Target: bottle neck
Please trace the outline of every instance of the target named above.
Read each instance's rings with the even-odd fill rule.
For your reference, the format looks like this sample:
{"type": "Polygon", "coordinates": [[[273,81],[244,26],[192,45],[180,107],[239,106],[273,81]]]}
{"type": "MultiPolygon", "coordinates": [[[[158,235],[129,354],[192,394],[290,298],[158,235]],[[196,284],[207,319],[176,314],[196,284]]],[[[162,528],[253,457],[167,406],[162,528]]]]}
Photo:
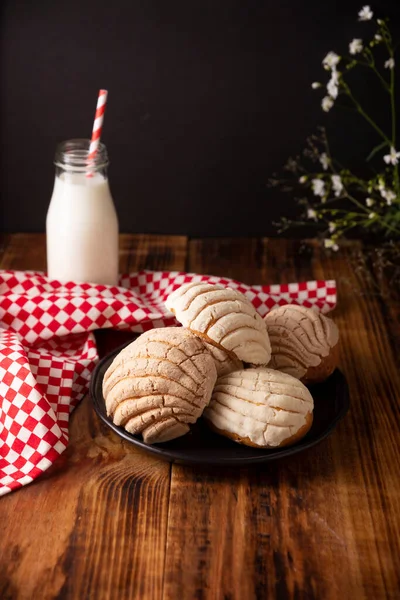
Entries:
{"type": "Polygon", "coordinates": [[[57,147],[54,162],[56,170],[56,176],[79,174],[89,176],[99,174],[107,179],[107,168],[109,164],[107,151],[105,145],[100,143],[97,151],[94,157],[89,157],[90,140],[86,139],[72,139],[61,143],[57,147]]]}

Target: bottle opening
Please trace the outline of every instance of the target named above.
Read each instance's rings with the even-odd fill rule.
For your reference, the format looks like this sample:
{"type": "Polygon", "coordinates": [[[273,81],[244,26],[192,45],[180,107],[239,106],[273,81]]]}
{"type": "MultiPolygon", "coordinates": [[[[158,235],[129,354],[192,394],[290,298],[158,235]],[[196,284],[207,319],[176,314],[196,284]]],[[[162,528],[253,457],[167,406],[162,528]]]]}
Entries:
{"type": "Polygon", "coordinates": [[[109,163],[106,146],[100,142],[95,158],[89,159],[90,139],[72,139],[63,142],[57,145],[54,162],[55,166],[61,168],[66,171],[75,172],[85,172],[89,170],[100,170],[106,168],[109,163]]]}

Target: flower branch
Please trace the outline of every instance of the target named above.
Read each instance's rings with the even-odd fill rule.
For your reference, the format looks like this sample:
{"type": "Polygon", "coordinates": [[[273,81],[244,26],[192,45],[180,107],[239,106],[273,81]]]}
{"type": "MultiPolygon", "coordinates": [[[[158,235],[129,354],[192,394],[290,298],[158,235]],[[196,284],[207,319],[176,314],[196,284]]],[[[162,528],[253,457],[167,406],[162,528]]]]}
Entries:
{"type": "Polygon", "coordinates": [[[321,109],[327,113],[333,109],[339,97],[347,97],[353,108],[383,140],[366,154],[366,164],[378,160],[380,167],[368,179],[346,168],[332,155],[325,129],[320,129],[319,135],[314,135],[309,138],[301,156],[289,160],[285,169],[293,175],[291,180],[274,178],[270,184],[292,192],[300,187],[303,196],[296,201],[303,207],[303,219],[294,223],[284,218],[281,223],[281,232],[294,226],[315,225],[325,239],[324,243],[326,247],[337,250],[341,239],[352,231],[373,231],[375,235],[400,239],[400,194],[399,169],[400,151],[396,151],[396,136],[397,130],[395,92],[395,50],[387,20],[374,18],[372,9],[367,4],[358,13],[359,21],[376,23],[376,31],[371,40],[355,38],[348,44],[349,56],[342,56],[332,51],[328,52],[321,64],[329,76],[327,83],[314,82],[311,87],[315,90],[326,89],[321,101],[321,109]],[[365,109],[354,93],[347,76],[349,72],[358,67],[370,69],[390,96],[391,130],[388,134],[365,109]],[[387,50],[387,59],[378,63],[375,54],[375,48],[380,45],[387,50]],[[384,70],[390,70],[389,82],[384,75],[384,70]]]}

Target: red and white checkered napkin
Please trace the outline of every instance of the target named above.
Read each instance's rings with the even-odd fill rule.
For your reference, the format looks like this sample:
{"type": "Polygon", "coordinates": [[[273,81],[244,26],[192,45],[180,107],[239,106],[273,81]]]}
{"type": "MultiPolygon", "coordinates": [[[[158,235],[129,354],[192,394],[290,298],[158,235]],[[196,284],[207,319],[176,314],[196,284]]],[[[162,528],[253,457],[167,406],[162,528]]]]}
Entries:
{"type": "Polygon", "coordinates": [[[274,306],[290,303],[315,306],[325,313],[336,306],[336,285],[334,281],[315,281],[285,285],[250,286],[228,279],[175,272],[158,272],[144,271],[120,277],[120,287],[72,283],[62,284],[35,272],[0,271],[0,496],[29,483],[48,468],[65,449],[68,441],[68,425],[70,413],[85,393],[98,357],[93,330],[100,328],[110,328],[142,332],[153,327],[176,325],[174,317],[165,308],[164,301],[171,292],[184,283],[195,281],[221,283],[244,293],[263,316],[274,306]]]}

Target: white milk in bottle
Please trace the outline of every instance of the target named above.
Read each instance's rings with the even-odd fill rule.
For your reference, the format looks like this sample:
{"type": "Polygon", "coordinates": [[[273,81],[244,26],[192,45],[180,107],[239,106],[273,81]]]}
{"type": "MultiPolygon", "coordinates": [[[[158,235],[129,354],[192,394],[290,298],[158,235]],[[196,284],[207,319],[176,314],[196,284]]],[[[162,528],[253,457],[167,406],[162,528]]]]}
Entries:
{"type": "Polygon", "coordinates": [[[49,277],[63,282],[70,281],[116,285],[118,281],[118,221],[107,178],[108,155],[104,145],[100,144],[96,157],[89,163],[88,158],[90,140],[78,139],[64,142],[57,148],[55,159],[56,172],[53,192],[46,219],[47,269],[49,277]]]}

